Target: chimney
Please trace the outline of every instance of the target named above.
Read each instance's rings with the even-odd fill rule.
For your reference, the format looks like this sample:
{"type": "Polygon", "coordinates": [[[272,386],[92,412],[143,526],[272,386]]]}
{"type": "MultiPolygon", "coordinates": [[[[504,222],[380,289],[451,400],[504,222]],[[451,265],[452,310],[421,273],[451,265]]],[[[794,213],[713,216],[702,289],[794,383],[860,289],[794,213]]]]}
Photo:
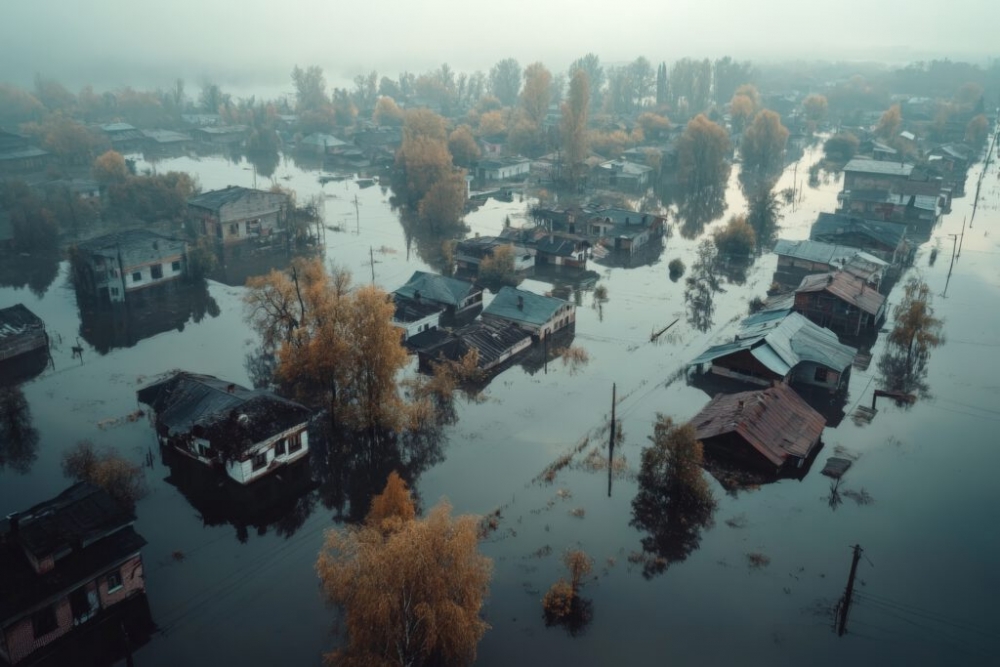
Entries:
{"type": "Polygon", "coordinates": [[[524,306],[524,301],[523,296],[519,295],[518,298],[518,306],[517,306],[519,310],[523,310],[524,306]]]}
{"type": "Polygon", "coordinates": [[[415,290],[414,295],[414,300],[418,303],[422,302],[421,301],[421,294],[420,290],[415,290]]]}

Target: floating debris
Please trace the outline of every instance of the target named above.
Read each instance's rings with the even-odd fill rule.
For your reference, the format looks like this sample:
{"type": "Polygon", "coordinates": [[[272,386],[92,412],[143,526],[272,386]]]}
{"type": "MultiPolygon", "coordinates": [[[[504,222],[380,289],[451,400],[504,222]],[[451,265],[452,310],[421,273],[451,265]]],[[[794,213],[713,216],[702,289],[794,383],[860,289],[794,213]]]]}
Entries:
{"type": "Polygon", "coordinates": [[[837,457],[830,457],[827,461],[821,473],[834,479],[840,479],[852,465],[852,461],[848,459],[837,457]]]}
{"type": "Polygon", "coordinates": [[[770,557],[760,552],[753,552],[745,554],[749,565],[753,569],[759,569],[768,566],[771,561],[770,557]]]}

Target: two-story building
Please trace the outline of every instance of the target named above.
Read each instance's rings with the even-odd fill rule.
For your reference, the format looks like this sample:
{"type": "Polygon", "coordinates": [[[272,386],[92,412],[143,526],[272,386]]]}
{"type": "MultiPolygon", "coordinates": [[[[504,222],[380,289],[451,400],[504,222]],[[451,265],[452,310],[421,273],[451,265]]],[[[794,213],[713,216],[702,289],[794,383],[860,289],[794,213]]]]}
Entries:
{"type": "Polygon", "coordinates": [[[128,294],[141,289],[178,280],[187,273],[186,245],[185,241],[165,236],[143,229],[132,229],[105,235],[79,243],[71,252],[74,279],[77,289],[85,295],[103,302],[119,303],[125,301],[128,294]]]}
{"type": "Polygon", "coordinates": [[[394,292],[394,298],[427,304],[434,304],[442,307],[445,318],[454,318],[469,314],[482,306],[483,289],[471,283],[458,279],[422,271],[415,271],[407,282],[394,292]]]}
{"type": "Polygon", "coordinates": [[[499,291],[491,302],[483,311],[482,318],[485,322],[513,323],[540,340],[553,333],[571,326],[575,323],[575,305],[559,298],[544,296],[509,286],[505,286],[499,291]]]}
{"type": "Polygon", "coordinates": [[[188,214],[198,232],[224,245],[253,240],[267,240],[285,230],[290,202],[286,194],[252,189],[236,186],[230,186],[224,189],[206,192],[188,199],[188,214]]]}
{"type": "Polygon", "coordinates": [[[78,483],[49,500],[10,515],[0,523],[0,660],[14,665],[30,659],[33,654],[75,631],[97,625],[119,605],[146,592],[141,549],[147,542],[132,528],[136,517],[103,490],[88,483],[78,483]]]}

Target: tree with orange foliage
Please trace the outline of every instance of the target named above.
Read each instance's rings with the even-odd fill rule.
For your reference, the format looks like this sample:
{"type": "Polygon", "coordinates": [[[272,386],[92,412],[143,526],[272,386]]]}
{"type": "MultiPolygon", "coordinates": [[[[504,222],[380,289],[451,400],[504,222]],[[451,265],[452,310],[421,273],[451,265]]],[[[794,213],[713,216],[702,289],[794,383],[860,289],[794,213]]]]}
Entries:
{"type": "Polygon", "coordinates": [[[92,174],[95,180],[102,186],[123,182],[128,178],[129,174],[124,158],[121,154],[113,150],[109,150],[104,153],[95,159],[92,169],[92,174]]]}
{"type": "Polygon", "coordinates": [[[327,600],[343,610],[346,644],[325,658],[329,665],[467,665],[475,662],[477,645],[489,626],[480,615],[492,573],[492,561],[478,552],[478,520],[471,516],[451,517],[451,507],[445,500],[434,507],[424,519],[416,519],[414,503],[403,481],[393,472],[382,494],[374,498],[364,525],[329,531],[315,567],[327,600]]]}

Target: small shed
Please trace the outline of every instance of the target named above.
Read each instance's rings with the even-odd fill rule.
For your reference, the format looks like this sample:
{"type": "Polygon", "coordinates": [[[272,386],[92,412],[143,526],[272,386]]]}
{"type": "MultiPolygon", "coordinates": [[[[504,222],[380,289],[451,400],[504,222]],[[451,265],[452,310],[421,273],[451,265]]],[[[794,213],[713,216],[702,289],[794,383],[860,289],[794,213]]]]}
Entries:
{"type": "Polygon", "coordinates": [[[0,361],[26,354],[47,347],[48,339],[43,321],[21,303],[10,307],[0,309],[0,361]]]}

